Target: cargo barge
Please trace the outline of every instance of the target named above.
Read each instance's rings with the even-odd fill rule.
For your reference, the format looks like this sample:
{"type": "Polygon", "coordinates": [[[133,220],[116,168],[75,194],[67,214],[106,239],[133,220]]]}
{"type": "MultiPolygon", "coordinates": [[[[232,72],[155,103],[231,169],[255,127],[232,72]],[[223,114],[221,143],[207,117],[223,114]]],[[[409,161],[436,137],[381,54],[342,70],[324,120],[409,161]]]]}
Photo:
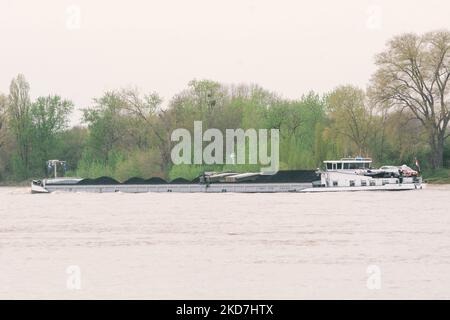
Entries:
{"type": "Polygon", "coordinates": [[[166,181],[160,178],[143,179],[139,178],[132,178],[122,183],[108,177],[102,177],[95,179],[85,179],[79,178],[57,177],[57,166],[65,166],[64,162],[56,160],[49,161],[49,167],[54,170],[54,177],[49,179],[35,180],[31,181],[31,193],[49,193],[57,191],[66,192],[93,192],[97,193],[112,192],[137,193],[160,192],[176,192],[193,193],[197,192],[214,193],[234,192],[241,193],[309,192],[365,191],[390,191],[422,189],[422,178],[413,170],[400,167],[389,167],[389,169],[375,169],[371,168],[372,159],[368,158],[344,158],[340,160],[324,161],[325,168],[321,170],[300,170],[280,171],[273,175],[269,175],[262,172],[248,172],[244,173],[228,172],[206,172],[192,181],[179,178],[172,181],[166,181]]]}

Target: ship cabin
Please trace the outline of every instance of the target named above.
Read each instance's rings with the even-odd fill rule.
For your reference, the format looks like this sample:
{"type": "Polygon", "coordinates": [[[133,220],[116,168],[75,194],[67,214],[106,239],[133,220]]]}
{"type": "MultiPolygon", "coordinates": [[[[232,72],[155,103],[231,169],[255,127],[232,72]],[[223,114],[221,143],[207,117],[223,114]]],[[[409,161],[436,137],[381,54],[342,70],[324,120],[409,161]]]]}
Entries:
{"type": "Polygon", "coordinates": [[[348,170],[369,169],[371,168],[372,158],[367,158],[357,157],[355,158],[343,158],[340,160],[336,160],[324,161],[326,171],[348,170]]]}

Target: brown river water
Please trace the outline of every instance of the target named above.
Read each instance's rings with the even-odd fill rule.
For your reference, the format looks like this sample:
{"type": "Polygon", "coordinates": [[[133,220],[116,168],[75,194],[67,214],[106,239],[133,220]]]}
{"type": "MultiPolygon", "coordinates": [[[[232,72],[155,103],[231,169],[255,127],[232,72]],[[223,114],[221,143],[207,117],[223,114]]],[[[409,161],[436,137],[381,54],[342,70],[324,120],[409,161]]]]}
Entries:
{"type": "Polygon", "coordinates": [[[60,193],[31,195],[28,188],[0,188],[0,298],[89,299],[93,298],[180,299],[286,299],[336,298],[383,299],[401,298],[406,299],[426,298],[450,299],[450,186],[428,186],[422,190],[389,192],[357,192],[306,194],[283,193],[273,194],[123,194],[60,193]]]}

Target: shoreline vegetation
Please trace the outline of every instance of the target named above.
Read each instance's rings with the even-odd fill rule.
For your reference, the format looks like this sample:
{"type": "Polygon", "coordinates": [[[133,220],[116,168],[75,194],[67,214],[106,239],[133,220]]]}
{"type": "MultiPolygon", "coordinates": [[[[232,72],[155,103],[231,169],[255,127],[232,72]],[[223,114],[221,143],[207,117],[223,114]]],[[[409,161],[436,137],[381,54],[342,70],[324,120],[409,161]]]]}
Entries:
{"type": "Polygon", "coordinates": [[[450,184],[450,169],[437,169],[439,170],[429,171],[431,172],[426,172],[423,174],[423,178],[425,183],[434,184],[450,184]]]}
{"type": "Polygon", "coordinates": [[[426,181],[433,183],[449,183],[450,153],[450,30],[438,30],[419,35],[412,33],[401,34],[387,41],[385,50],[375,56],[375,71],[365,89],[345,83],[326,93],[308,92],[295,99],[284,98],[279,94],[254,84],[227,85],[211,80],[191,80],[187,87],[166,101],[156,92],[142,92],[136,88],[121,88],[105,92],[99,97],[93,98],[92,105],[76,107],[83,111],[82,123],[72,127],[68,125],[71,113],[75,107],[71,100],[52,94],[30,99],[30,85],[21,73],[12,80],[8,92],[0,88],[0,185],[17,184],[47,175],[46,161],[52,159],[66,160],[68,167],[67,176],[90,178],[108,176],[120,181],[133,177],[158,177],[170,180],[181,178],[191,180],[205,171],[260,171],[260,165],[202,165],[172,164],[171,152],[175,142],[170,139],[174,130],[182,128],[193,134],[195,121],[201,121],[204,129],[214,128],[224,133],[227,129],[279,129],[279,170],[316,169],[325,160],[357,156],[372,157],[374,167],[405,164],[413,168],[417,158],[426,181]]]}

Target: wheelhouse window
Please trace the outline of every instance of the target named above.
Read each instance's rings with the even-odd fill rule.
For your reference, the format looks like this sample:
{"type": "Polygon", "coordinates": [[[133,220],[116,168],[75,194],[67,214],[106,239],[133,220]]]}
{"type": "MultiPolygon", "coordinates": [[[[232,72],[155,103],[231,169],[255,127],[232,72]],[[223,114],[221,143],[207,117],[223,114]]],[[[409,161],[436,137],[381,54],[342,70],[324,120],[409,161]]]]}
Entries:
{"type": "Polygon", "coordinates": [[[355,162],[353,163],[348,163],[349,169],[363,169],[365,165],[364,163],[359,162],[355,162]]]}
{"type": "Polygon", "coordinates": [[[370,164],[362,161],[353,161],[344,160],[346,161],[338,162],[340,161],[326,163],[326,166],[328,170],[342,170],[340,169],[347,170],[351,170],[366,169],[370,167],[370,164]]]}
{"type": "Polygon", "coordinates": [[[375,186],[376,184],[374,180],[370,180],[369,182],[370,186],[375,186]]]}
{"type": "Polygon", "coordinates": [[[350,180],[349,183],[350,187],[351,187],[355,186],[355,181],[354,180],[350,180]]]}
{"type": "Polygon", "coordinates": [[[361,186],[367,186],[367,184],[366,180],[361,180],[361,186]]]}

